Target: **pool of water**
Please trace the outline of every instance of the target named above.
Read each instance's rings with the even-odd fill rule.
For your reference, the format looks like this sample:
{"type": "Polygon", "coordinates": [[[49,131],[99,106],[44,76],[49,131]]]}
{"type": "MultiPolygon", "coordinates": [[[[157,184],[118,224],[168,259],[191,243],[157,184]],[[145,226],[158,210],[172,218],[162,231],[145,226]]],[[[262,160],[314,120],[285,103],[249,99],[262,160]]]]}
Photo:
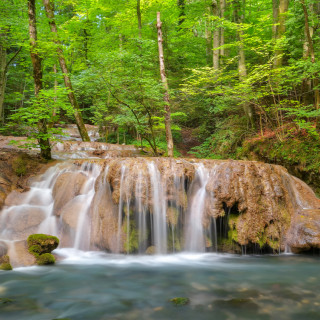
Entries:
{"type": "Polygon", "coordinates": [[[109,319],[200,319],[320,319],[320,286],[319,271],[320,257],[287,255],[275,256],[241,256],[213,254],[183,254],[160,256],[124,256],[62,249],[57,251],[65,260],[58,262],[55,266],[19,268],[11,272],[0,272],[0,319],[46,320],[57,319],[92,319],[96,320],[109,319]],[[182,306],[176,306],[169,300],[176,297],[187,297],[190,303],[182,306]]]}

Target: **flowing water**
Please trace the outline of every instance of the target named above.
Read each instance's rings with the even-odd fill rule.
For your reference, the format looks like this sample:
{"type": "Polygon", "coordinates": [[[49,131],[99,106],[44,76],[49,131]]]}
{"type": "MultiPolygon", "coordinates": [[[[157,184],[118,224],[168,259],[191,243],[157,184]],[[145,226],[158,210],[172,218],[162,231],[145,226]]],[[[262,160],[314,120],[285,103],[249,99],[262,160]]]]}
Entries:
{"type": "Polygon", "coordinates": [[[0,272],[0,319],[6,320],[83,319],[122,319],[231,319],[319,319],[320,305],[319,257],[308,257],[288,255],[276,256],[237,256],[218,254],[182,254],[151,256],[127,256],[62,249],[58,253],[68,258],[52,267],[37,267],[19,268],[11,272],[0,272]],[[176,306],[169,300],[176,297],[189,297],[189,304],[182,306],[176,306]]]}
{"type": "MultiPolygon", "coordinates": [[[[104,153],[111,146],[101,145],[100,158],[92,155],[91,145],[78,144],[57,145],[55,157],[69,159],[53,166],[35,180],[25,193],[14,192],[9,196],[0,216],[0,249],[6,247],[15,270],[11,272],[0,272],[0,320],[19,319],[229,319],[319,319],[320,305],[319,256],[274,255],[256,256],[218,254],[219,245],[234,244],[234,233],[241,242],[243,222],[253,217],[248,234],[256,226],[256,207],[262,208],[262,225],[273,241],[278,241],[270,231],[287,228],[288,214],[300,216],[306,212],[316,212],[319,204],[311,189],[279,167],[250,162],[206,161],[154,158],[113,158],[104,153]],[[21,245],[31,233],[47,233],[60,237],[60,246],[55,252],[59,258],[55,267],[18,267],[27,263],[22,259],[21,245]],[[177,307],[169,300],[176,297],[187,297],[190,303],[177,307]],[[70,160],[74,156],[88,159],[70,160]]],[[[277,250],[290,252],[290,245],[280,233],[277,250]]],[[[242,246],[242,252],[246,253],[246,246],[242,246]]]]}

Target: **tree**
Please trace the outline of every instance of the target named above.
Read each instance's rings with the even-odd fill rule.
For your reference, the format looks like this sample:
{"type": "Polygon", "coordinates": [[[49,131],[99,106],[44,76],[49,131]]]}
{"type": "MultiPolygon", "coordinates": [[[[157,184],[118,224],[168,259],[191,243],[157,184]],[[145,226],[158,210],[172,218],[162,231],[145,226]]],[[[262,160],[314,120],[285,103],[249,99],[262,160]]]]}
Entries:
{"type": "Polygon", "coordinates": [[[157,15],[158,42],[159,56],[159,60],[161,80],[163,84],[165,92],[164,96],[165,108],[165,125],[167,145],[167,149],[168,155],[169,157],[173,157],[173,141],[171,129],[171,112],[170,107],[169,88],[165,70],[164,56],[163,47],[162,42],[163,44],[162,30],[161,28],[162,24],[160,16],[160,12],[158,12],[157,15]]]}
{"type": "MultiPolygon", "coordinates": [[[[30,49],[31,59],[33,67],[33,71],[34,83],[35,87],[34,90],[36,98],[38,97],[42,89],[42,73],[41,58],[38,52],[37,47],[37,36],[36,15],[36,11],[35,0],[28,0],[29,29],[30,41],[30,49]]],[[[41,153],[41,157],[47,160],[51,160],[51,150],[49,141],[48,136],[47,127],[47,123],[45,119],[41,119],[38,123],[38,129],[39,131],[38,136],[38,140],[40,147],[41,153]]]]}
{"type": "Polygon", "coordinates": [[[90,141],[90,139],[83,121],[81,111],[78,104],[76,97],[74,93],[68,70],[61,43],[59,39],[57,27],[55,21],[54,14],[53,5],[50,0],[43,0],[43,1],[51,30],[55,37],[55,42],[57,46],[57,50],[59,61],[60,67],[63,74],[65,85],[68,89],[68,97],[70,102],[74,109],[74,115],[79,132],[81,137],[83,141],[90,141]]]}
{"type": "MultiPolygon", "coordinates": [[[[283,41],[282,37],[284,36],[286,28],[285,24],[286,18],[286,14],[288,10],[289,4],[289,0],[279,0],[279,4],[278,9],[276,8],[274,3],[274,21],[277,17],[278,21],[277,20],[278,25],[275,28],[275,37],[277,41],[276,44],[275,56],[274,61],[274,67],[281,67],[283,62],[283,45],[282,41],[283,41]]],[[[275,1],[277,0],[272,0],[275,1]]]]}
{"type": "MultiPolygon", "coordinates": [[[[315,64],[315,55],[313,42],[311,34],[311,29],[309,25],[309,20],[307,7],[304,0],[300,0],[303,9],[305,22],[305,33],[306,37],[307,47],[306,51],[307,51],[306,55],[308,56],[309,55],[313,64],[315,64]]],[[[319,87],[318,89],[319,83],[318,77],[317,74],[313,80],[314,88],[314,93],[315,109],[319,109],[320,102],[320,98],[319,87]]]]}

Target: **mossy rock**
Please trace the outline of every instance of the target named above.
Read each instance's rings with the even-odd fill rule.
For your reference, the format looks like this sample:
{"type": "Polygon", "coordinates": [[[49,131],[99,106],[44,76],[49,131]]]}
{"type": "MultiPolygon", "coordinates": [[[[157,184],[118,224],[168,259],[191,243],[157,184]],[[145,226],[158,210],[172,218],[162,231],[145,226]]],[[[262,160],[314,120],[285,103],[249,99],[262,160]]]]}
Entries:
{"type": "Polygon", "coordinates": [[[183,306],[189,304],[190,301],[189,298],[183,297],[178,297],[170,299],[170,303],[171,302],[176,306],[183,306]]]}
{"type": "Polygon", "coordinates": [[[2,270],[9,271],[13,269],[10,263],[2,263],[0,266],[0,270],[2,270]]]}
{"type": "Polygon", "coordinates": [[[55,249],[57,248],[59,244],[59,240],[57,237],[49,235],[41,234],[34,234],[29,236],[27,240],[29,251],[33,254],[38,254],[40,255],[46,253],[50,253],[55,249]]]}
{"type": "Polygon", "coordinates": [[[47,265],[54,264],[55,262],[55,257],[50,253],[45,253],[43,254],[38,256],[37,259],[37,264],[40,265],[47,265]]]}
{"type": "Polygon", "coordinates": [[[0,270],[4,270],[8,271],[13,269],[10,263],[10,260],[8,255],[6,255],[1,257],[0,258],[0,270]]]}
{"type": "Polygon", "coordinates": [[[30,252],[36,259],[36,261],[38,265],[48,265],[53,264],[55,263],[55,259],[53,255],[50,253],[55,249],[56,249],[59,244],[59,240],[57,237],[49,235],[41,234],[34,234],[29,236],[27,240],[29,253],[30,252]]]}

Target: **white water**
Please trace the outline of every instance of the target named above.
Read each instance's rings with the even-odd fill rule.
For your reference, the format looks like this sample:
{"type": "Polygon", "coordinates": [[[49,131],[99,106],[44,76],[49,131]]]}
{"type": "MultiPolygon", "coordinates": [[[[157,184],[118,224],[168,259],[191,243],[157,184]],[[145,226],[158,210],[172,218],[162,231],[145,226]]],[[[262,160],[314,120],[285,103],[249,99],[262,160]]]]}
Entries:
{"type": "Polygon", "coordinates": [[[188,229],[187,234],[189,235],[186,241],[186,247],[187,251],[196,252],[203,252],[205,248],[205,243],[203,221],[206,193],[206,186],[208,182],[209,177],[209,173],[203,164],[198,164],[196,171],[196,176],[194,184],[191,188],[192,193],[195,195],[191,197],[191,200],[189,218],[188,229]]]}

